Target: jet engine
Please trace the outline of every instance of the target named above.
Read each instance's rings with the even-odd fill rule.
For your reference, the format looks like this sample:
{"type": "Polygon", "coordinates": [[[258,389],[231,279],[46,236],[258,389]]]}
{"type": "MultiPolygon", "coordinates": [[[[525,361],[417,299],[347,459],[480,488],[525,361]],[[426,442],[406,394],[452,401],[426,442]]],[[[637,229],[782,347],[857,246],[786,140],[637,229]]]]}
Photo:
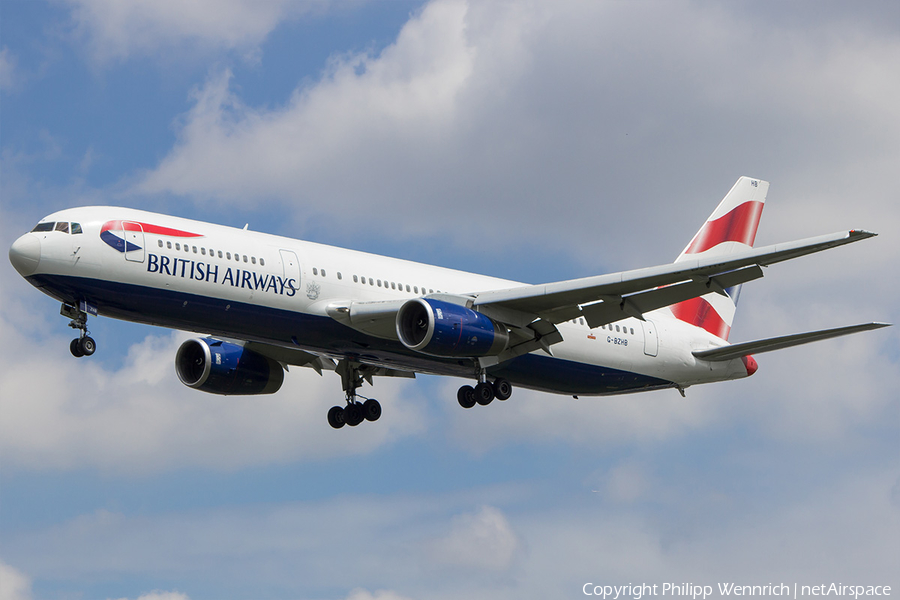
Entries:
{"type": "Polygon", "coordinates": [[[478,357],[496,355],[506,349],[510,338],[506,327],[475,311],[463,306],[444,301],[426,298],[418,298],[406,302],[397,313],[396,328],[399,339],[409,349],[431,355],[447,357],[478,357]]]}
{"type": "Polygon", "coordinates": [[[284,371],[280,364],[272,359],[238,345],[209,338],[187,340],[181,345],[176,354],[175,361],[176,372],[181,382],[190,387],[214,394],[233,395],[250,395],[275,393],[280,389],[284,378],[284,371]]]}

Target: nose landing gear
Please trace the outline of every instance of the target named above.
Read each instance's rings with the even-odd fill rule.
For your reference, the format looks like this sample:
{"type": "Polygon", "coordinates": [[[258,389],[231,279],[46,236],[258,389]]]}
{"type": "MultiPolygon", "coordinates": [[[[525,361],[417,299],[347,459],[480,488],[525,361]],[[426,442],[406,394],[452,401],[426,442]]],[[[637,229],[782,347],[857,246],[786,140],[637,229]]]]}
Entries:
{"type": "Polygon", "coordinates": [[[79,330],[80,334],[79,337],[72,340],[69,347],[72,355],[77,358],[87,356],[91,356],[96,350],[96,342],[89,334],[87,327],[87,313],[80,309],[64,303],[61,308],[60,314],[71,319],[69,327],[79,330]]]}

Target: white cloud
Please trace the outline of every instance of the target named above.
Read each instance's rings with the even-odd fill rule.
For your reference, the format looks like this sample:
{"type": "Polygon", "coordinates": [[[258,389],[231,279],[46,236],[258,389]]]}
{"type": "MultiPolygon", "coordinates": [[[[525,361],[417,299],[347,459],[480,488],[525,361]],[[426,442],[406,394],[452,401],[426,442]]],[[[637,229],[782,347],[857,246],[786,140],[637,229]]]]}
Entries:
{"type": "MultiPolygon", "coordinates": [[[[157,171],[148,174],[136,188],[143,192],[167,191],[233,200],[251,197],[276,195],[295,201],[312,182],[317,188],[323,183],[349,179],[355,182],[351,187],[356,191],[383,167],[380,156],[394,160],[396,152],[411,152],[439,143],[451,136],[457,97],[470,74],[474,57],[465,40],[465,5],[460,2],[432,4],[403,27],[395,44],[385,49],[379,57],[360,55],[334,59],[328,74],[315,88],[297,91],[287,106],[272,111],[256,110],[242,104],[229,88],[231,74],[227,71],[211,76],[206,85],[194,93],[195,105],[187,117],[174,153],[165,159],[157,171]]],[[[348,202],[357,203],[363,198],[336,198],[344,208],[348,202]]]]}
{"type": "Polygon", "coordinates": [[[464,514],[454,518],[449,532],[440,538],[433,541],[430,548],[437,562],[458,568],[498,570],[506,570],[511,566],[519,547],[519,542],[506,517],[499,509],[491,506],[482,506],[477,512],[464,514]]]}
{"type": "Polygon", "coordinates": [[[0,91],[8,92],[15,86],[17,78],[16,73],[16,67],[17,63],[16,58],[5,45],[0,51],[0,91]]]}
{"type": "Polygon", "coordinates": [[[132,189],[141,193],[171,192],[195,199],[245,203],[251,197],[302,219],[325,214],[345,228],[370,226],[372,214],[391,215],[385,224],[400,235],[453,233],[453,244],[499,250],[534,239],[545,248],[572,252],[572,240],[578,240],[584,262],[596,269],[616,247],[635,247],[625,266],[674,256],[739,174],[773,179],[773,196],[803,188],[819,200],[814,207],[803,206],[807,225],[850,211],[845,199],[862,185],[874,192],[864,197],[873,212],[890,212],[892,166],[900,157],[896,143],[900,111],[889,99],[900,93],[900,79],[894,70],[900,51],[896,37],[875,35],[869,22],[827,22],[812,30],[771,28],[768,23],[737,12],[658,5],[652,15],[632,5],[568,3],[469,6],[459,1],[431,2],[406,24],[394,43],[377,55],[336,56],[328,73],[316,83],[298,88],[286,106],[257,108],[244,105],[227,72],[214,73],[195,95],[195,105],[180,123],[178,143],[156,168],[140,176],[132,189]],[[634,234],[654,230],[653,241],[634,234]]]}
{"type": "Polygon", "coordinates": [[[256,397],[223,397],[190,390],[179,383],[172,368],[176,349],[187,334],[151,335],[129,349],[123,368],[111,371],[94,361],[67,356],[68,340],[52,336],[37,344],[27,340],[7,321],[0,318],[0,331],[16,350],[2,352],[5,368],[0,380],[0,448],[7,468],[50,469],[75,469],[87,466],[116,471],[155,471],[192,465],[218,469],[235,469],[249,465],[311,460],[350,454],[364,454],[401,437],[416,434],[423,426],[423,418],[414,401],[414,384],[377,379],[375,388],[384,408],[384,419],[376,424],[363,424],[351,432],[334,432],[325,421],[326,409],[343,401],[338,377],[326,372],[322,378],[308,369],[295,369],[285,376],[285,386],[275,395],[256,397]]]}
{"type": "Polygon", "coordinates": [[[268,0],[264,3],[245,0],[140,0],[122,3],[115,0],[68,0],[77,32],[84,37],[95,59],[101,62],[125,59],[133,55],[153,55],[186,48],[205,50],[236,50],[251,54],[280,23],[305,12],[322,8],[325,2],[314,0],[299,3],[286,0],[268,0]]]}
{"type": "Polygon", "coordinates": [[[31,581],[25,574],[13,567],[1,561],[0,562],[0,600],[28,600],[32,598],[31,581]]]}
{"type": "MultiPolygon", "coordinates": [[[[654,508],[649,511],[568,487],[547,496],[542,489],[508,489],[499,494],[483,488],[424,496],[395,494],[343,496],[316,502],[251,505],[158,515],[124,515],[102,511],[38,531],[16,532],[4,542],[33,573],[85,580],[129,576],[172,578],[203,572],[195,584],[228,586],[262,580],[288,597],[292,590],[335,589],[336,582],[350,590],[347,600],[411,598],[540,598],[573,596],[589,581],[610,583],[731,580],[755,583],[783,578],[802,583],[835,577],[896,586],[896,542],[900,527],[892,492],[900,476],[897,467],[844,471],[800,489],[783,480],[765,483],[778,486],[777,494],[732,489],[727,480],[704,473],[705,464],[667,475],[648,486],[647,500],[654,508]],[[517,506],[515,510],[488,505],[472,510],[471,500],[481,497],[517,506]]],[[[726,456],[730,468],[755,468],[734,462],[734,454],[726,456]]]]}
{"type": "MultiPolygon", "coordinates": [[[[153,591],[137,597],[137,600],[189,600],[189,597],[185,594],[179,592],[169,591],[153,591]]],[[[118,600],[129,600],[126,598],[122,598],[118,600]]]]}
{"type": "Polygon", "coordinates": [[[412,600],[406,596],[402,596],[392,591],[384,590],[378,590],[373,593],[361,588],[359,588],[352,591],[346,600],[412,600]]]}

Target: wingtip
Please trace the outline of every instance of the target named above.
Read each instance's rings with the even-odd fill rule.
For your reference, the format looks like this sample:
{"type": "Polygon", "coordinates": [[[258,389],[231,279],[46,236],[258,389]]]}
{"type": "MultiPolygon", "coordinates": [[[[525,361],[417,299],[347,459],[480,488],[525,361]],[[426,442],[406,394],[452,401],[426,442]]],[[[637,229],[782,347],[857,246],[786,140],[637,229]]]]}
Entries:
{"type": "Polygon", "coordinates": [[[877,233],[862,229],[853,229],[848,232],[850,237],[855,237],[861,239],[875,237],[878,235],[877,233]]]}

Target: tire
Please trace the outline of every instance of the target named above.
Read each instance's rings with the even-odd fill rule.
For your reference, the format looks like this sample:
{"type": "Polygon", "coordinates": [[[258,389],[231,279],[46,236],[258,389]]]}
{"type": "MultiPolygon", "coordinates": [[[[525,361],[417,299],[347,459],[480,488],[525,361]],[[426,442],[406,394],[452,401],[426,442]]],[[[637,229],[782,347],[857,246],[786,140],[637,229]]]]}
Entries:
{"type": "Polygon", "coordinates": [[[457,394],[458,403],[465,409],[473,408],[476,403],[474,387],[465,384],[464,386],[460,387],[457,394]]]}
{"type": "Polygon", "coordinates": [[[364,419],[362,405],[357,402],[353,402],[343,409],[344,411],[344,419],[346,424],[352,427],[359,425],[364,419]]]}
{"type": "Polygon", "coordinates": [[[81,349],[80,344],[80,339],[76,338],[70,342],[70,351],[73,356],[78,358],[85,356],[81,349]]]}
{"type": "Polygon", "coordinates": [[[372,422],[377,421],[380,417],[382,413],[382,409],[380,403],[374,399],[367,399],[362,406],[362,410],[365,420],[372,422]]]}
{"type": "Polygon", "coordinates": [[[486,382],[482,382],[477,385],[474,390],[475,396],[477,403],[485,407],[493,401],[495,396],[493,388],[491,384],[486,382]]]}
{"type": "Polygon", "coordinates": [[[339,406],[333,406],[328,412],[327,418],[330,426],[336,429],[340,429],[345,425],[344,414],[344,409],[339,406]]]}
{"type": "Polygon", "coordinates": [[[493,383],[493,389],[496,399],[503,401],[507,400],[512,395],[512,387],[509,381],[502,378],[498,378],[493,383]]]}
{"type": "Polygon", "coordinates": [[[79,348],[84,356],[91,356],[96,350],[96,343],[92,338],[88,336],[83,336],[78,342],[79,348]]]}

